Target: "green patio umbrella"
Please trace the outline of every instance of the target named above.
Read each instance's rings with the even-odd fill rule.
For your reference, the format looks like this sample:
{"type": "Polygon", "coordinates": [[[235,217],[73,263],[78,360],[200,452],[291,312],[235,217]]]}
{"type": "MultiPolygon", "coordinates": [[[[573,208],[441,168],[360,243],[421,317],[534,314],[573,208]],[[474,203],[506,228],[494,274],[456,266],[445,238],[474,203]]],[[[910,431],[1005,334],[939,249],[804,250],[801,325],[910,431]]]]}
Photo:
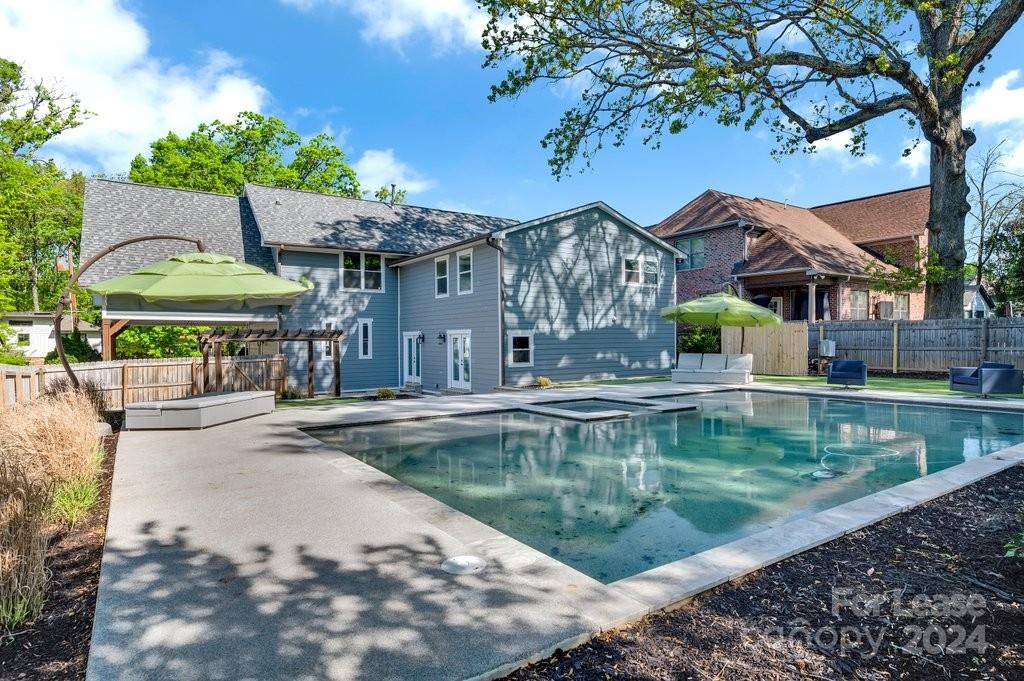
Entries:
{"type": "Polygon", "coordinates": [[[293,281],[270,274],[256,266],[237,262],[234,257],[208,252],[192,252],[181,254],[143,267],[131,273],[106,280],[88,287],[91,293],[107,296],[116,295],[137,296],[150,303],[193,303],[197,304],[224,303],[235,306],[261,307],[287,304],[313,287],[311,283],[293,281]]]}
{"type": "MultiPolygon", "coordinates": [[[[700,297],[675,306],[671,306],[661,310],[662,317],[674,322],[702,326],[736,326],[740,327],[777,325],[782,323],[782,319],[777,315],[766,308],[725,292],[700,297]]],[[[743,343],[743,335],[741,331],[741,350],[743,343]]]]}

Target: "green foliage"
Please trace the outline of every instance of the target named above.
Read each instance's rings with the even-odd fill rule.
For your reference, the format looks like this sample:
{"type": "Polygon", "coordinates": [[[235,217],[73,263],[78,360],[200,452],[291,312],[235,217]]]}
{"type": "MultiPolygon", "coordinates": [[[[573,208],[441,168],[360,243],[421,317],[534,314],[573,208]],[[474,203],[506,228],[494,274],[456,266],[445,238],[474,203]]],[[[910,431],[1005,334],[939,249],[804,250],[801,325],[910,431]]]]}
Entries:
{"type": "Polygon", "coordinates": [[[28,359],[23,354],[10,350],[0,349],[0,364],[4,364],[16,366],[25,366],[29,364],[28,359]]]}
{"type": "Polygon", "coordinates": [[[208,327],[164,326],[154,326],[152,327],[128,327],[117,337],[117,357],[122,358],[147,358],[192,357],[200,355],[197,337],[199,333],[208,330],[208,327]]]}
{"type": "Polygon", "coordinates": [[[67,526],[72,527],[97,505],[100,496],[99,481],[95,476],[88,476],[60,482],[55,488],[53,498],[48,511],[48,515],[51,520],[67,526]]]}
{"type": "Polygon", "coordinates": [[[684,353],[719,353],[721,349],[721,333],[719,328],[703,326],[686,326],[681,328],[677,338],[677,352],[684,353]]]}
{"type": "Polygon", "coordinates": [[[31,156],[47,142],[64,131],[79,126],[87,114],[83,111],[77,98],[52,90],[39,81],[30,84],[25,78],[20,65],[0,57],[0,156],[31,156]]]}
{"type": "MultiPolygon", "coordinates": [[[[1005,556],[1015,558],[1024,558],[1024,529],[1013,535],[1005,546],[1005,556]]],[[[1024,506],[1018,512],[1017,516],[1018,522],[1024,524],[1024,506]]]]}
{"type": "Polygon", "coordinates": [[[376,394],[376,398],[380,400],[389,400],[396,399],[397,395],[394,390],[386,387],[382,387],[377,389],[376,394]]]}
{"type": "Polygon", "coordinates": [[[374,196],[378,201],[394,204],[404,204],[407,193],[405,189],[399,189],[386,186],[382,186],[374,192],[374,196]]]}
{"type": "Polygon", "coordinates": [[[153,142],[148,159],[140,154],[132,161],[128,178],[135,182],[238,195],[246,182],[360,198],[361,192],[355,172],[346,162],[344,153],[329,134],[321,133],[305,142],[278,117],[267,117],[255,112],[242,112],[235,123],[217,121],[200,124],[196,130],[184,137],[171,133],[153,142]]]}
{"type": "Polygon", "coordinates": [[[926,251],[918,247],[914,250],[909,263],[900,258],[898,254],[888,249],[882,259],[885,265],[874,260],[865,262],[865,268],[869,276],[869,287],[873,290],[888,294],[904,293],[921,290],[926,284],[938,284],[953,278],[963,278],[963,268],[956,270],[942,266],[937,251],[931,250],[926,251]]]}
{"type": "MultiPolygon", "coordinates": [[[[64,335],[62,341],[66,357],[70,363],[99,361],[101,357],[99,353],[90,346],[85,336],[78,331],[73,331],[72,333],[64,335]]],[[[55,349],[48,353],[45,358],[45,364],[59,364],[60,360],[55,349]]]]}

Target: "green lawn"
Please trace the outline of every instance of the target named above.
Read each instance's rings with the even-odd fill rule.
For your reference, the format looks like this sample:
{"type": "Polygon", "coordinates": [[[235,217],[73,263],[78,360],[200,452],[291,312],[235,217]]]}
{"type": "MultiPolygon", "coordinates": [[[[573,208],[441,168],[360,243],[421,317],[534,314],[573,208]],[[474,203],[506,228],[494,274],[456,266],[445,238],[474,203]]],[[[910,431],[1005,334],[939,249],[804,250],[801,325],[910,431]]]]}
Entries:
{"type": "Polygon", "coordinates": [[[324,397],[322,398],[292,399],[286,400],[277,400],[276,405],[277,409],[302,408],[337,405],[365,401],[357,397],[324,397]]]}
{"type": "MultiPolygon", "coordinates": [[[[941,396],[954,396],[965,397],[967,393],[952,392],[948,390],[948,379],[930,379],[903,377],[869,376],[867,383],[868,389],[901,391],[941,396]]],[[[805,387],[822,388],[826,387],[825,376],[767,376],[757,375],[754,383],[766,383],[805,387]]],[[[1007,395],[1002,397],[1013,399],[1020,399],[1024,396],[1018,395],[1007,395]]]]}

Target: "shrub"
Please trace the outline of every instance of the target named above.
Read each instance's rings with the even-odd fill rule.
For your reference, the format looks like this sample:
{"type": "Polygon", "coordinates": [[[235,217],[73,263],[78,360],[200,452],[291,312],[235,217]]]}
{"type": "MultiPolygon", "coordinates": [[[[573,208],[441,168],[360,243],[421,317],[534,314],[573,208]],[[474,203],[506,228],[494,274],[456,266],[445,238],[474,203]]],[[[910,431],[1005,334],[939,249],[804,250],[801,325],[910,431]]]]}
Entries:
{"type": "Polygon", "coordinates": [[[700,326],[685,326],[680,328],[677,340],[677,352],[684,353],[719,353],[721,349],[721,336],[720,329],[716,327],[700,326]]]}
{"type": "Polygon", "coordinates": [[[63,524],[69,527],[73,527],[98,503],[100,494],[98,476],[88,476],[68,480],[60,483],[55,487],[52,500],[47,509],[48,517],[52,520],[63,524]]]}
{"type": "Polygon", "coordinates": [[[96,455],[98,440],[96,429],[97,414],[87,397],[78,391],[46,395],[34,401],[17,404],[6,411],[0,422],[0,459],[28,478],[48,484],[55,484],[72,479],[97,475],[100,463],[96,455]]]}
{"type": "Polygon", "coordinates": [[[96,413],[100,415],[107,410],[103,389],[97,382],[89,380],[80,380],[77,389],[71,382],[70,378],[64,374],[48,382],[44,394],[48,396],[53,396],[71,393],[79,393],[87,399],[96,413]]]}
{"type": "Polygon", "coordinates": [[[22,353],[0,349],[0,364],[19,366],[25,366],[29,364],[28,359],[22,353]]]}
{"type": "Polygon", "coordinates": [[[43,482],[31,479],[6,462],[0,461],[0,630],[12,631],[38,616],[44,604],[47,581],[45,562],[47,539],[45,528],[45,510],[50,499],[50,487],[43,482]]]}
{"type": "MultiPolygon", "coordinates": [[[[69,363],[87,362],[98,361],[101,357],[99,353],[90,346],[86,338],[79,331],[74,331],[69,334],[63,335],[62,340],[65,353],[69,363]]],[[[59,364],[60,362],[56,349],[48,353],[44,360],[46,364],[59,364]]]]}
{"type": "Polygon", "coordinates": [[[539,376],[536,382],[537,386],[541,388],[547,388],[553,386],[553,382],[550,378],[543,376],[539,376]]]}
{"type": "Polygon", "coordinates": [[[295,400],[304,398],[305,394],[300,392],[294,388],[286,387],[281,392],[280,400],[295,400]]]}
{"type": "Polygon", "coordinates": [[[396,399],[397,396],[394,390],[386,387],[382,387],[377,389],[376,394],[377,399],[383,400],[387,400],[396,399]]]}

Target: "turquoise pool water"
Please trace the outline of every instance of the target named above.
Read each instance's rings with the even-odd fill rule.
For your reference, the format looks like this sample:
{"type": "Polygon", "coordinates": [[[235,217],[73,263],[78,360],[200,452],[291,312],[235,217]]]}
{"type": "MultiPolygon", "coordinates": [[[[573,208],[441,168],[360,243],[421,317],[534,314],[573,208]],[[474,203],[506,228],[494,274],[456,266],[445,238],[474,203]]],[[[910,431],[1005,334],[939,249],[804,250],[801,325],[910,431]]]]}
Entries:
{"type": "Polygon", "coordinates": [[[584,399],[559,402],[548,402],[539,404],[538,406],[549,407],[568,410],[576,412],[589,413],[612,410],[624,411],[634,413],[647,411],[643,406],[611,400],[595,399],[584,399]]]}
{"type": "Polygon", "coordinates": [[[603,582],[611,582],[765,529],[1024,441],[1024,414],[737,391],[685,398],[700,404],[697,411],[637,414],[625,419],[586,423],[516,411],[310,431],[315,436],[431,496],[603,582]]]}

